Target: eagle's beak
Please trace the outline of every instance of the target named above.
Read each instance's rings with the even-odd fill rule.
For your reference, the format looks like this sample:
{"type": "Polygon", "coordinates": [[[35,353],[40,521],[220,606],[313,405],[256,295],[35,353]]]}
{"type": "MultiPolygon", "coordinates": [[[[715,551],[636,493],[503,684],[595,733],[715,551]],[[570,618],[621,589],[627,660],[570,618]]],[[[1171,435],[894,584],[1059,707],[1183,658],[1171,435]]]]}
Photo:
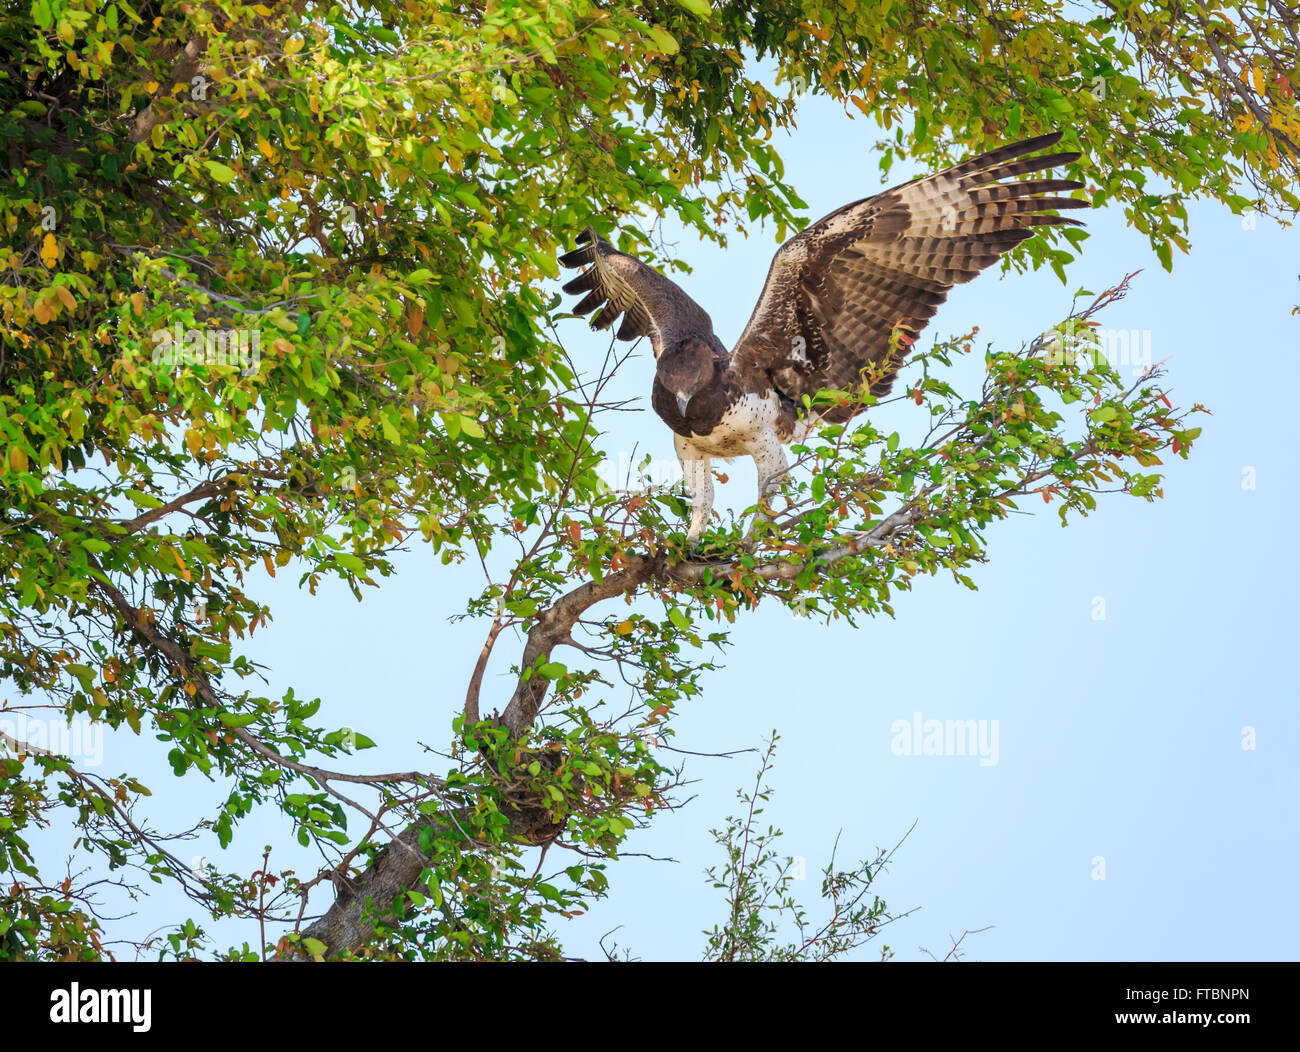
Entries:
{"type": "Polygon", "coordinates": [[[689,395],[679,391],[676,394],[676,401],[682,415],[685,416],[687,407],[691,399],[689,395]]]}

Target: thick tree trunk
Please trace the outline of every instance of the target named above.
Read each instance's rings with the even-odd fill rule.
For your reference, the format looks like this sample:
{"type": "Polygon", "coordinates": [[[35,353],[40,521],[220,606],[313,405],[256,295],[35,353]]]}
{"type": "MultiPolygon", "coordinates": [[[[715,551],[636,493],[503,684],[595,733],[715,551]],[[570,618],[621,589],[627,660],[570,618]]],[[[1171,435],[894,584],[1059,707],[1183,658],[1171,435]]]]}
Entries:
{"type": "MultiPolygon", "coordinates": [[[[357,951],[371,938],[373,928],[366,918],[367,909],[385,914],[408,889],[421,889],[420,874],[429,861],[418,844],[422,829],[455,826],[464,829],[466,815],[454,813],[424,817],[406,828],[378,854],[364,872],[344,886],[327,912],[301,934],[325,943],[329,957],[357,951]]],[[[634,557],[627,567],[596,582],[588,582],[566,594],[538,616],[527,637],[520,667],[526,670],[548,661],[553,648],[568,641],[573,624],[591,605],[634,589],[665,569],[664,558],[634,557]]],[[[534,722],[551,681],[535,674],[521,677],[501,719],[513,738],[522,737],[534,722]]],[[[553,825],[545,809],[520,806],[507,814],[513,838],[536,844],[553,838],[561,830],[553,825]]],[[[306,959],[299,955],[288,959],[306,959]]]]}

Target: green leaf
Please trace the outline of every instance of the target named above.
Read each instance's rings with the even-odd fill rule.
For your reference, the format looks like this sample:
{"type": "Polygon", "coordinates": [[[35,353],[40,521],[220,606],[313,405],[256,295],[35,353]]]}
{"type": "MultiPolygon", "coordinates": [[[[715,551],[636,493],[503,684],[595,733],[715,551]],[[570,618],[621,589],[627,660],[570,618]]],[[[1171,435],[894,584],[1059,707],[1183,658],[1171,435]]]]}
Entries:
{"type": "Polygon", "coordinates": [[[206,160],[205,163],[208,171],[214,179],[223,184],[228,184],[235,178],[235,174],[234,170],[222,163],[211,160],[206,160]]]}
{"type": "Polygon", "coordinates": [[[90,692],[94,686],[94,670],[89,666],[82,664],[69,664],[65,666],[66,671],[72,674],[80,683],[82,687],[86,692],[90,692]]]}
{"type": "Polygon", "coordinates": [[[656,26],[648,26],[647,32],[654,42],[658,51],[665,54],[676,54],[679,50],[679,45],[673,36],[666,31],[656,26]]]}

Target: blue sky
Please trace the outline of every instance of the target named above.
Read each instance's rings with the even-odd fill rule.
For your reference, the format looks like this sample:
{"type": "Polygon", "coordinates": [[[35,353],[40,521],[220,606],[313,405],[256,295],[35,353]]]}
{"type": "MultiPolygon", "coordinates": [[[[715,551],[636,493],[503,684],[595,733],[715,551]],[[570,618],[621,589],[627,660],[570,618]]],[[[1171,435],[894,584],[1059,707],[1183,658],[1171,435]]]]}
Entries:
{"type": "MultiPolygon", "coordinates": [[[[945,953],[949,935],[988,927],[963,945],[970,959],[1292,959],[1300,914],[1290,878],[1300,862],[1297,685],[1294,524],[1300,505],[1290,399],[1300,382],[1298,235],[1261,218],[1252,230],[1217,206],[1192,208],[1192,252],[1165,274],[1145,241],[1112,209],[1086,214],[1090,236],[1064,287],[1048,272],[1003,277],[995,271],[955,290],[925,336],[956,334],[978,324],[982,339],[1008,350],[1065,317],[1074,287],[1101,288],[1142,267],[1129,296],[1101,316],[1103,327],[1147,332],[1176,404],[1206,403],[1213,412],[1190,460],[1168,459],[1164,501],[1105,498],[1092,516],[1063,530],[1054,512],[1010,519],[989,530],[989,563],[975,569],[976,594],[947,579],[922,579],[895,603],[897,615],[851,627],[798,619],[774,603],[738,620],[723,669],[706,677],[704,696],[678,708],[675,746],[707,753],[759,747],[773,728],[781,733],[767,819],[785,830],[784,851],[808,860],[799,893],[816,917],[816,876],[838,834],[842,863],[893,845],[915,824],[877,888],[896,913],[920,907],[887,932],[901,960],[945,953]],[[921,719],[997,721],[997,764],[971,756],[896,755],[894,724],[921,719]]],[[[418,742],[444,746],[486,625],[448,621],[483,584],[476,568],[443,567],[427,549],[416,548],[363,604],[329,584],[313,599],[284,574],[265,591],[277,620],[255,638],[249,655],[271,666],[271,690],[323,697],[322,722],[358,727],[380,744],[355,758],[358,771],[442,764],[420,756],[418,742]]],[[[752,784],[757,753],[725,759],[689,758],[695,800],[631,837],[628,851],[675,858],[671,863],[629,857],[611,866],[611,896],[561,933],[571,954],[596,956],[603,932],[644,959],[698,958],[705,930],[723,918],[722,902],[702,874],[721,860],[709,832],[736,808],[735,789],[752,784]]],[[[804,98],[799,127],[784,149],[788,176],[816,216],[880,189],[872,126],[819,97],[804,98]]],[[[669,225],[666,233],[695,271],[677,280],[709,310],[724,343],[738,336],[758,295],[776,244],[771,230],[719,250],[669,225]]],[[[193,821],[224,796],[223,785],[174,779],[146,740],[111,739],[103,772],[146,767],[159,822],[193,821]]],[[[602,441],[608,455],[672,457],[671,435],[648,408],[653,359],[645,345],[619,376],[615,396],[641,397],[645,413],[622,415],[602,441]]],[[[575,359],[595,370],[609,341],[574,319],[559,329],[575,359]]],[[[753,500],[753,464],[736,461],[717,504],[739,510],[753,500]]],[[[508,640],[484,687],[484,708],[503,707],[510,691],[508,640]]],[[[175,918],[176,900],[162,892],[125,925],[140,933],[175,918]]],[[[200,841],[192,851],[234,868],[255,869],[260,827],[233,859],[200,841]]],[[[257,941],[254,924],[223,925],[222,942],[257,941]]],[[[264,822],[267,843],[290,839],[275,819],[264,822]]],[[[900,405],[891,426],[921,428],[900,405]]]]}
{"type": "MultiPolygon", "coordinates": [[[[1166,457],[1165,500],[1149,503],[1115,495],[1066,530],[1053,512],[1001,522],[989,530],[989,563],[974,570],[977,594],[945,579],[924,579],[895,605],[897,615],[852,628],[797,619],[775,605],[739,623],[725,665],[675,721],[678,746],[708,752],[758,745],[771,728],[782,733],[767,818],[786,832],[785,850],[818,871],[839,833],[841,861],[896,843],[916,823],[878,887],[895,911],[921,908],[887,932],[902,959],[944,954],[947,935],[992,926],[963,945],[977,959],[1292,959],[1300,912],[1289,889],[1298,854],[1296,587],[1300,584],[1290,534],[1298,503],[1293,420],[1284,400],[1299,379],[1300,321],[1289,314],[1300,298],[1298,235],[1261,218],[1253,225],[1208,204],[1191,210],[1193,251],[1163,272],[1143,236],[1127,228],[1118,209],[1088,213],[1089,238],[1064,287],[1052,274],[987,275],[956,289],[926,334],[948,335],[979,324],[982,338],[1010,350],[1066,315],[1074,288],[1101,289],[1142,267],[1128,297],[1099,316],[1103,327],[1149,333],[1153,360],[1167,359],[1167,384],[1177,405],[1203,401],[1213,412],[1189,461],[1166,457]],[[998,721],[997,764],[971,756],[895,755],[893,722],[923,719],[998,721]]],[[[616,937],[648,958],[691,954],[696,932],[720,918],[720,902],[700,887],[700,871],[718,860],[706,831],[734,809],[734,788],[751,781],[755,758],[692,761],[699,799],[640,837],[635,849],[680,859],[678,866],[628,860],[609,903],[593,912],[587,931],[624,925],[616,937]]],[[[816,217],[879,188],[872,127],[824,99],[804,98],[798,130],[784,151],[788,175],[816,217]]],[[[720,250],[684,237],[677,244],[695,270],[681,282],[710,311],[724,343],[740,334],[776,246],[770,234],[720,250]]],[[[738,461],[719,501],[740,509],[752,500],[753,467],[738,461]]],[[[648,389],[652,369],[647,357],[629,371],[648,389]]],[[[635,427],[653,443],[654,420],[635,427]]],[[[671,456],[666,430],[656,452],[671,456]]]]}

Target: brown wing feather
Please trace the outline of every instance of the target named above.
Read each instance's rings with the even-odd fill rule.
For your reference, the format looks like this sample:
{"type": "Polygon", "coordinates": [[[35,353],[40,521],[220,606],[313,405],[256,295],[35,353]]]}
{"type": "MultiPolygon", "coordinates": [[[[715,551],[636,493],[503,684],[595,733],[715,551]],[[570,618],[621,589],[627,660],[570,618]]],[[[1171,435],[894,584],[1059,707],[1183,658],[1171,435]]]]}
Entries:
{"type": "Polygon", "coordinates": [[[1079,153],[1025,156],[1055,144],[1061,136],[1055,133],[1000,147],[941,172],[841,207],[786,243],[775,255],[761,299],[732,353],[734,375],[744,390],[761,390],[770,383],[795,402],[822,389],[855,390],[865,379],[876,397],[887,393],[912,341],[936,311],[953,285],[969,281],[1042,225],[1080,225],[1078,221],[1043,212],[1090,206],[1085,200],[1048,195],[1081,188],[1083,183],[1062,179],[1007,180],[1077,160],[1079,153]]]}
{"type": "Polygon", "coordinates": [[[618,251],[588,226],[577,238],[582,247],[559,257],[565,267],[585,267],[584,272],[563,286],[563,291],[571,294],[588,293],[573,309],[575,314],[584,315],[600,310],[589,321],[594,329],[608,329],[621,314],[624,319],[615,336],[618,340],[630,340],[649,335],[657,359],[665,347],[687,336],[711,336],[713,331],[710,316],[676,284],[633,256],[618,251]]]}

